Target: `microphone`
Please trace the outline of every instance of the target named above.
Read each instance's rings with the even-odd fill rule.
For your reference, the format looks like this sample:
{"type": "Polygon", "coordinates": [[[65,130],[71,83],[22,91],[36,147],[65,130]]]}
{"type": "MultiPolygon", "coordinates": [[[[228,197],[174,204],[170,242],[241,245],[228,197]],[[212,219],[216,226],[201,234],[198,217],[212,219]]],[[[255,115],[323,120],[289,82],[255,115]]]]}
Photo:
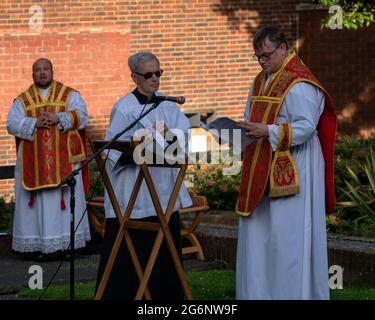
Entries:
{"type": "Polygon", "coordinates": [[[180,97],[164,96],[155,96],[151,98],[148,103],[158,102],[169,101],[174,102],[180,104],[184,104],[185,102],[185,97],[181,96],[180,97]]]}

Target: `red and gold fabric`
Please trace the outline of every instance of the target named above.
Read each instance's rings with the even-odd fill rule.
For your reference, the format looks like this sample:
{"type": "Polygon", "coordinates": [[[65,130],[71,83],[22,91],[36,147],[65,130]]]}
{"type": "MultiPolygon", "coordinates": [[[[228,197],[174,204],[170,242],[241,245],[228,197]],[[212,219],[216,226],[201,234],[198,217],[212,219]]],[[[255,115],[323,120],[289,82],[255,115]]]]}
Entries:
{"type": "Polygon", "coordinates": [[[290,149],[292,142],[292,126],[289,124],[280,124],[279,128],[278,145],[271,165],[270,178],[270,188],[269,197],[277,197],[294,195],[299,193],[299,189],[298,174],[296,166],[291,154],[290,149]]]}
{"type": "MultiPolygon", "coordinates": [[[[29,191],[44,189],[58,186],[63,178],[72,172],[74,163],[84,160],[86,157],[86,152],[84,136],[84,130],[78,131],[80,123],[80,118],[77,111],[72,111],[68,113],[72,119],[73,129],[66,132],[61,132],[56,124],[48,129],[36,128],[33,141],[23,140],[19,141],[20,152],[21,180],[23,188],[29,191]]],[[[45,112],[67,112],[69,97],[74,90],[58,82],[53,80],[48,94],[46,98],[44,99],[35,83],[17,98],[21,101],[26,116],[36,118],[40,116],[45,112]]],[[[83,173],[84,183],[85,187],[88,187],[87,173],[83,173]]]]}
{"type": "MultiPolygon", "coordinates": [[[[266,75],[263,71],[255,78],[250,105],[249,121],[267,124],[275,124],[280,109],[286,95],[293,85],[299,82],[307,82],[321,89],[325,94],[325,108],[319,120],[317,128],[325,163],[326,211],[332,214],[336,203],[333,180],[333,159],[336,128],[336,117],[333,104],[329,96],[319,82],[308,68],[293,51],[287,58],[280,69],[275,74],[266,89],[265,87],[266,75]]],[[[272,148],[267,138],[261,138],[254,143],[246,146],[244,154],[239,195],[235,211],[242,216],[249,216],[259,204],[265,193],[270,175],[272,160],[272,148]]],[[[298,178],[290,153],[280,153],[286,150],[280,150],[274,164],[273,171],[271,175],[270,188],[274,195],[279,192],[295,192],[298,188],[298,178]],[[273,176],[280,170],[285,173],[291,168],[295,171],[288,173],[289,178],[294,177],[294,182],[289,181],[293,187],[288,189],[286,185],[283,191],[273,176]]],[[[283,131],[278,135],[283,139],[287,139],[289,151],[292,137],[290,127],[281,126],[283,131]]]]}
{"type": "Polygon", "coordinates": [[[69,115],[72,121],[72,128],[70,129],[78,129],[80,124],[80,117],[78,111],[74,110],[69,112],[69,115]]]}

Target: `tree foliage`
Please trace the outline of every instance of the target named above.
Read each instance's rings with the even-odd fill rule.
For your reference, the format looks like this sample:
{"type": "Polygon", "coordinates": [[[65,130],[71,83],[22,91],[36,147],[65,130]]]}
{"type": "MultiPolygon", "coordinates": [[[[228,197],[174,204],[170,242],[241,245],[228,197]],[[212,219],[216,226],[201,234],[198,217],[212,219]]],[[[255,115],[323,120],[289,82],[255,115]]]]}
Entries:
{"type": "Polygon", "coordinates": [[[375,0],[361,0],[357,1],[349,0],[319,0],[320,5],[325,6],[332,8],[332,9],[325,19],[322,20],[321,24],[322,28],[330,28],[335,29],[332,25],[342,22],[342,28],[351,29],[355,30],[359,28],[368,27],[370,24],[375,22],[375,0]],[[341,18],[341,12],[342,14],[342,21],[341,18]]]}

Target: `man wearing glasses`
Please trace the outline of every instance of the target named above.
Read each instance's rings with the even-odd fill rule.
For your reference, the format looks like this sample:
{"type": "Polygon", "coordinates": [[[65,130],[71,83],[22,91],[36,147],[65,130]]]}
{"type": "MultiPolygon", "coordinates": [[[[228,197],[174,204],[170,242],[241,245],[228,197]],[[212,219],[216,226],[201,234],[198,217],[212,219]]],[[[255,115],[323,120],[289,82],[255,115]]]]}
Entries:
{"type": "MultiPolygon", "coordinates": [[[[116,102],[112,110],[110,118],[110,125],[106,135],[106,140],[110,140],[152,106],[151,101],[158,93],[160,77],[163,73],[158,58],[150,52],[138,52],[129,57],[128,62],[132,78],[137,86],[133,92],[129,93],[116,102]]],[[[170,253],[165,242],[163,241],[148,284],[152,300],[182,300],[184,296],[170,253]]],[[[148,129],[153,138],[170,130],[177,129],[187,132],[190,127],[189,121],[173,102],[163,101],[160,105],[141,120],[130,130],[122,135],[120,140],[130,140],[140,130],[148,129]]],[[[103,299],[122,299],[131,300],[135,297],[139,282],[126,245],[122,243],[103,295],[103,299]]],[[[124,212],[129,201],[139,170],[139,166],[126,167],[118,164],[121,153],[115,150],[110,150],[106,164],[106,168],[122,212],[124,212]]],[[[118,231],[119,225],[107,193],[105,192],[105,206],[106,224],[105,235],[99,268],[97,286],[98,286],[106,265],[118,231]]],[[[170,168],[151,167],[149,168],[163,211],[165,212],[177,175],[176,169],[170,168]]],[[[130,218],[145,222],[158,222],[157,216],[148,190],[144,180],[143,181],[130,218]]],[[[181,246],[179,209],[191,206],[192,202],[184,184],[178,196],[169,224],[169,228],[181,259],[182,253],[181,246]]],[[[153,245],[156,232],[137,230],[130,230],[130,235],[142,267],[144,271],[153,245]]],[[[150,135],[146,139],[152,139],[150,135]]]]}
{"type": "Polygon", "coordinates": [[[238,299],[329,299],[327,249],[325,214],[333,212],[335,204],[333,177],[333,157],[336,122],[335,110],[331,100],[317,79],[294,52],[290,51],[284,34],[278,27],[268,26],[259,30],[254,36],[253,45],[255,53],[254,57],[263,70],[257,75],[251,88],[245,110],[243,126],[249,135],[256,138],[256,142],[246,146],[238,200],[236,210],[240,215],[237,255],[236,294],[238,299]]]}

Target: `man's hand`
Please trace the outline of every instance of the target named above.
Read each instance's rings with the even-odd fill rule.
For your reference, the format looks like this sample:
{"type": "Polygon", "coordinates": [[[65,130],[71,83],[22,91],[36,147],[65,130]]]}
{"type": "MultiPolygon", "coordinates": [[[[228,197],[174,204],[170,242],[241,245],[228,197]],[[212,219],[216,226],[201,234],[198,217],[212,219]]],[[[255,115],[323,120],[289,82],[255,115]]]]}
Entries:
{"type": "Polygon", "coordinates": [[[50,127],[58,124],[59,123],[59,119],[56,113],[52,112],[47,112],[42,115],[45,116],[45,120],[46,124],[50,127]]]}
{"type": "Polygon", "coordinates": [[[57,125],[59,122],[58,115],[57,117],[56,113],[50,112],[46,112],[37,118],[36,127],[39,128],[44,128],[48,129],[52,126],[57,125]]]}
{"type": "Polygon", "coordinates": [[[36,124],[36,128],[41,128],[45,129],[44,128],[48,129],[48,128],[45,124],[44,118],[45,117],[41,116],[37,118],[36,124]]]}
{"type": "Polygon", "coordinates": [[[247,132],[246,134],[253,137],[257,139],[264,137],[268,137],[269,135],[268,125],[259,123],[245,121],[241,121],[240,124],[240,126],[246,130],[247,132]]]}

